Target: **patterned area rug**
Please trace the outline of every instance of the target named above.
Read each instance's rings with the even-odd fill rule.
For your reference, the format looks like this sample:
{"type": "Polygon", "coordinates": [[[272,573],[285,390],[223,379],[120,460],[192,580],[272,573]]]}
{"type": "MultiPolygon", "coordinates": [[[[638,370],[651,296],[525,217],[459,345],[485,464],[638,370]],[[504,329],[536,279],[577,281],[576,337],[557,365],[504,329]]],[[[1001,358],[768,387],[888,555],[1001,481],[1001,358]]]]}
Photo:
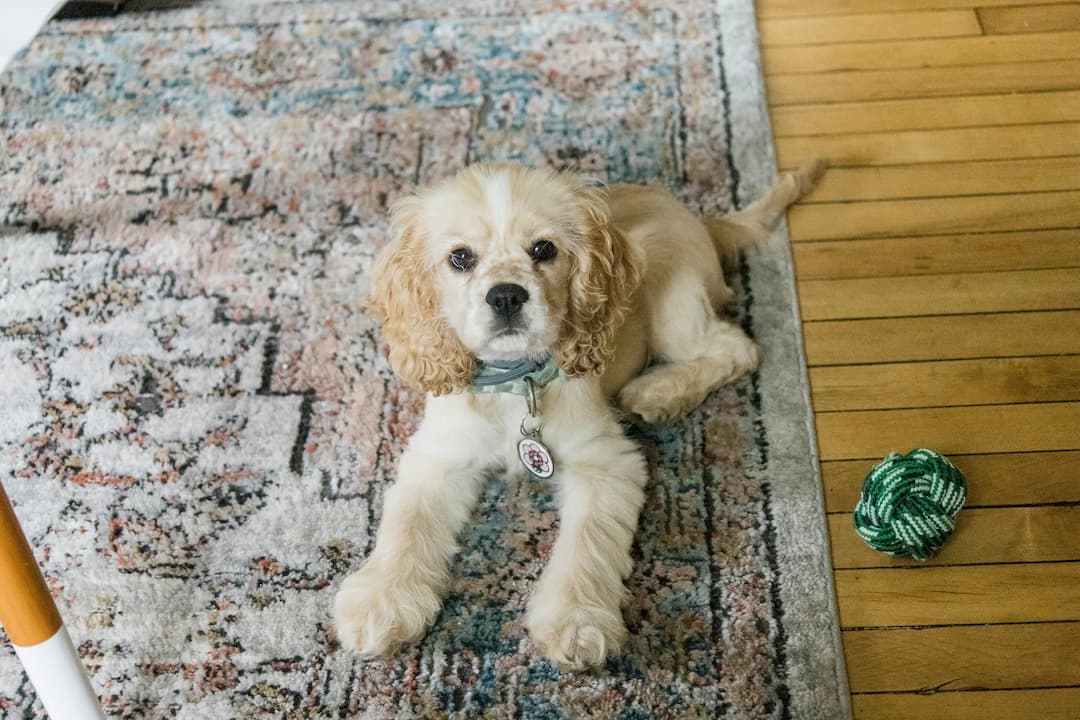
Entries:
{"type": "MultiPolygon", "coordinates": [[[[384,241],[386,206],[414,186],[444,177],[473,160],[504,159],[587,170],[605,180],[663,183],[703,214],[748,203],[774,176],[750,0],[559,3],[557,9],[537,0],[468,0],[452,3],[372,2],[230,3],[51,25],[0,79],[0,470],[109,716],[140,718],[837,718],[847,713],[788,252],[782,232],[743,263],[736,314],[763,345],[765,362],[758,376],[718,392],[686,421],[638,430],[653,469],[624,613],[632,638],[624,655],[591,674],[562,674],[536,655],[522,625],[523,608],[558,528],[549,485],[492,477],[465,538],[444,612],[423,642],[386,661],[359,662],[339,649],[328,615],[334,588],[370,549],[385,490],[422,403],[394,380],[379,352],[376,327],[361,308],[373,256],[384,241]]],[[[41,718],[41,708],[6,643],[0,649],[0,710],[5,718],[41,718]]]]}

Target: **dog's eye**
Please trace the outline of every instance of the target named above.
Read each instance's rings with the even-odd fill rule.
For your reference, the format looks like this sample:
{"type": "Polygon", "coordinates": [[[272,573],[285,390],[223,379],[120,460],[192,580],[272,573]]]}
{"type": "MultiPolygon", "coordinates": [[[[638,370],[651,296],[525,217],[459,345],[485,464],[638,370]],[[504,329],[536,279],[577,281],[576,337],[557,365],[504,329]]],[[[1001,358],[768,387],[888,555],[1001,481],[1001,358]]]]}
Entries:
{"type": "Polygon", "coordinates": [[[449,263],[452,269],[461,272],[466,272],[472,269],[475,265],[477,260],[475,255],[469,248],[461,247],[451,251],[448,258],[449,263]]]}
{"type": "Polygon", "coordinates": [[[549,261],[555,258],[557,254],[557,249],[553,243],[547,240],[540,240],[533,245],[529,253],[533,260],[537,262],[544,262],[549,261]]]}

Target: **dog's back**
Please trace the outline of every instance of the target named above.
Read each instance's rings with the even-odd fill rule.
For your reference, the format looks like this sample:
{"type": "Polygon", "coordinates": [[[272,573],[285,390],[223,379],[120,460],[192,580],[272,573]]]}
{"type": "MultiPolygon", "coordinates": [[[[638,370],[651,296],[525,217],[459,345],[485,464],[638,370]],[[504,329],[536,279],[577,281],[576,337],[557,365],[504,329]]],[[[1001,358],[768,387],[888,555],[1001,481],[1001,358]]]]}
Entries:
{"type": "Polygon", "coordinates": [[[717,316],[717,312],[733,295],[724,277],[722,263],[734,259],[739,250],[765,241],[785,210],[812,188],[825,169],[825,162],[817,161],[794,172],[784,174],[768,192],[745,209],[702,221],[665,190],[649,186],[613,185],[608,194],[612,223],[633,243],[643,250],[646,259],[643,280],[634,300],[633,309],[618,336],[616,357],[603,378],[604,390],[618,397],[620,406],[652,422],[672,419],[695,408],[710,391],[757,368],[757,348],[736,325],[717,316]],[[639,376],[649,359],[665,361],[639,376]]]}

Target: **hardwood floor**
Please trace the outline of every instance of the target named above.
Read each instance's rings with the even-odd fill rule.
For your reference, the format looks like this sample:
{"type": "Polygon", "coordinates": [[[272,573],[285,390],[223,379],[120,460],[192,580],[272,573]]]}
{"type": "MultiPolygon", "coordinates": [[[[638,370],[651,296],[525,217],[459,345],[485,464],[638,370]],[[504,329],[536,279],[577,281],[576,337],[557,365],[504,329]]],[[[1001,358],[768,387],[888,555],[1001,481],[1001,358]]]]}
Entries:
{"type": "Polygon", "coordinates": [[[814,156],[827,155],[834,165],[819,188],[789,213],[819,444],[839,607],[855,716],[877,720],[1002,720],[1080,718],[1080,2],[999,0],[756,0],[778,161],[786,169],[814,156]],[[888,451],[932,447],[950,456],[969,478],[969,499],[952,541],[930,562],[903,561],[871,551],[853,534],[851,516],[865,472],[888,451]]]}

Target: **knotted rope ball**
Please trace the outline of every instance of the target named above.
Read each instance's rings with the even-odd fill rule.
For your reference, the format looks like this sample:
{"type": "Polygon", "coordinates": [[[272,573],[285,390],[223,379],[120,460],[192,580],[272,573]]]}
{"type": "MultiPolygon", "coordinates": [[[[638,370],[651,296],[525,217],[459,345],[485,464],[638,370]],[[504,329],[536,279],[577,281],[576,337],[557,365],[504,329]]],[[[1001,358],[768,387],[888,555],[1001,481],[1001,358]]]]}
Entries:
{"type": "Polygon", "coordinates": [[[905,455],[893,453],[875,466],[864,481],[860,499],[854,511],[854,526],[859,535],[871,548],[896,556],[926,560],[942,547],[955,528],[955,519],[966,499],[966,481],[961,472],[942,455],[927,449],[916,449],[905,455]]]}

